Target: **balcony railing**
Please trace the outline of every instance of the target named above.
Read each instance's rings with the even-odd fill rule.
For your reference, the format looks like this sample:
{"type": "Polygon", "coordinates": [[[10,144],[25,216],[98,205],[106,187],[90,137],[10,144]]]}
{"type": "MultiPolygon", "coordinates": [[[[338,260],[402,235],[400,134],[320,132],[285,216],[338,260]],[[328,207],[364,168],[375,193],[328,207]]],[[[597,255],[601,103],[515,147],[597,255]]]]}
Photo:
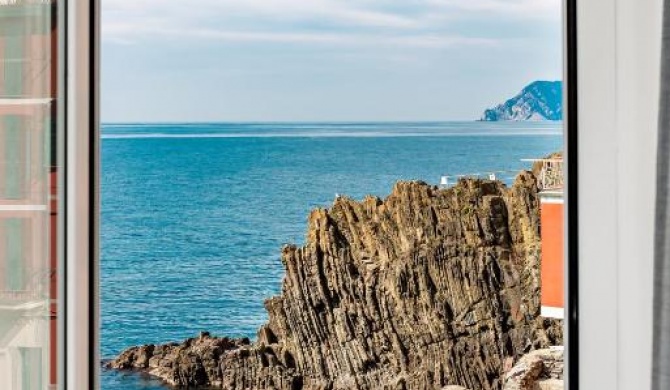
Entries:
{"type": "Polygon", "coordinates": [[[541,191],[562,191],[565,183],[564,178],[564,162],[562,158],[558,153],[548,158],[540,159],[523,159],[520,161],[533,163],[532,170],[537,178],[537,185],[541,191]]]}
{"type": "Polygon", "coordinates": [[[536,160],[536,164],[541,166],[538,179],[538,185],[541,190],[562,190],[564,186],[564,163],[562,159],[542,159],[540,160],[536,160]]]}
{"type": "MultiPolygon", "coordinates": [[[[520,161],[533,163],[532,171],[534,172],[537,178],[537,186],[542,191],[562,191],[564,184],[564,163],[562,158],[556,157],[557,158],[535,159],[524,159],[520,161]]],[[[480,172],[476,173],[451,175],[447,174],[440,177],[440,187],[445,188],[449,187],[457,183],[460,179],[465,178],[496,180],[500,180],[508,184],[503,175],[509,176],[511,173],[513,179],[520,170],[499,170],[501,171],[480,172]]]]}
{"type": "Polygon", "coordinates": [[[49,297],[49,287],[56,270],[50,269],[44,269],[46,270],[36,272],[31,276],[26,279],[26,282],[23,288],[19,290],[6,290],[0,289],[0,302],[20,303],[37,300],[41,300],[49,297]]]}
{"type": "Polygon", "coordinates": [[[19,302],[35,300],[46,298],[46,294],[42,291],[28,290],[18,290],[14,291],[0,291],[0,302],[3,301],[7,302],[8,301],[14,302],[19,301],[19,302]]]}

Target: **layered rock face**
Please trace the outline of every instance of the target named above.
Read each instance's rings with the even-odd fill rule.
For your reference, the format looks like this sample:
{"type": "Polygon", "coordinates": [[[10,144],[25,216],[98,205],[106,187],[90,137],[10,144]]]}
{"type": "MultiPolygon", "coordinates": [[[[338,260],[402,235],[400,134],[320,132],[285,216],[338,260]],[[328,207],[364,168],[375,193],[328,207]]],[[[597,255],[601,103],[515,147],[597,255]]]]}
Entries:
{"type": "Polygon", "coordinates": [[[504,390],[561,390],[565,389],[563,379],[564,375],[564,357],[563,349],[552,349],[536,350],[522,357],[512,370],[505,375],[505,379],[504,390]]]}
{"type": "Polygon", "coordinates": [[[533,350],[562,344],[562,323],[540,318],[539,269],[539,208],[535,176],[524,171],[509,190],[501,182],[467,179],[446,190],[418,182],[400,182],[386,200],[370,197],[360,202],[338,197],[330,209],[317,209],[310,214],[307,242],[304,247],[286,246],[281,253],[286,272],[280,295],[265,301],[270,321],[259,329],[257,342],[215,338],[205,335],[179,345],[135,347],[128,350],[111,363],[113,368],[144,370],[178,386],[212,386],[231,390],[254,389],[440,389],[448,385],[487,390],[502,389],[505,375],[521,356],[533,350]]]}
{"type": "MultiPolygon", "coordinates": [[[[510,371],[505,374],[503,390],[564,390],[564,355],[562,347],[556,347],[549,349],[535,350],[522,357],[510,371]]],[[[460,386],[449,385],[441,390],[471,390],[460,386]]]]}
{"type": "Polygon", "coordinates": [[[562,119],[562,83],[559,81],[535,81],[524,88],[520,93],[503,103],[489,109],[485,110],[480,120],[485,121],[542,121],[546,120],[557,121],[562,119]]]}

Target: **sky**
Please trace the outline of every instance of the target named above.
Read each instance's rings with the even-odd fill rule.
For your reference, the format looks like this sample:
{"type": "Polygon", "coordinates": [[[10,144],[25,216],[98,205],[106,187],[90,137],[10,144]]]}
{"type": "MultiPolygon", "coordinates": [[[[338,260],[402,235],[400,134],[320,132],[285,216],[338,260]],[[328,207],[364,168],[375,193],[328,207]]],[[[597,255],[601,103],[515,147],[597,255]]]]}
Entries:
{"type": "Polygon", "coordinates": [[[101,109],[103,122],[184,122],[437,121],[478,119],[485,108],[506,100],[534,80],[560,80],[562,72],[561,0],[140,0],[102,0],[101,109]]]}

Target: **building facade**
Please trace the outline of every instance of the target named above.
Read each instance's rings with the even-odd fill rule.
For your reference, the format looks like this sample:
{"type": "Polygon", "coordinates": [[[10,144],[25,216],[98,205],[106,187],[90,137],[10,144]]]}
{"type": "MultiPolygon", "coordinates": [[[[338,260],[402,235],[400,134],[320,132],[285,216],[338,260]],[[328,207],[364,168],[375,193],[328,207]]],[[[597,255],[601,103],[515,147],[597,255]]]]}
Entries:
{"type": "Polygon", "coordinates": [[[541,316],[551,318],[564,318],[565,305],[564,298],[565,294],[564,259],[564,172],[563,159],[559,157],[536,160],[535,170],[538,174],[538,182],[540,202],[541,250],[541,316]]]}
{"type": "Polygon", "coordinates": [[[57,347],[56,342],[58,295],[56,272],[58,261],[58,244],[56,238],[58,226],[58,175],[56,107],[58,56],[57,5],[55,0],[0,0],[0,388],[10,390],[36,390],[55,388],[57,383],[56,366],[57,347]]]}

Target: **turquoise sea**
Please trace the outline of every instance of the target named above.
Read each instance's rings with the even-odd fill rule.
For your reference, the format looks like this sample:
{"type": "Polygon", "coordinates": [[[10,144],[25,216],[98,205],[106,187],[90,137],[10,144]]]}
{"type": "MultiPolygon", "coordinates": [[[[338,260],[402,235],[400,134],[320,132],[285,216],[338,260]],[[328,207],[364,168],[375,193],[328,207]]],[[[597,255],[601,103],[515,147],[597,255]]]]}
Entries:
{"type": "MultiPolygon", "coordinates": [[[[505,171],[497,176],[508,183],[517,171],[530,166],[523,158],[537,158],[562,148],[561,123],[535,123],[433,122],[429,123],[410,123],[120,124],[103,125],[102,156],[102,244],[101,271],[102,315],[102,356],[109,359],[130,345],[179,341],[206,329],[216,335],[255,337],[255,331],[266,319],[262,301],[278,292],[283,272],[278,250],[284,243],[303,243],[307,217],[311,208],[329,206],[337,193],[359,199],[370,193],[384,198],[397,180],[421,180],[438,185],[440,176],[505,171]]],[[[133,374],[103,371],[102,389],[164,389],[158,382],[133,374]]]]}

